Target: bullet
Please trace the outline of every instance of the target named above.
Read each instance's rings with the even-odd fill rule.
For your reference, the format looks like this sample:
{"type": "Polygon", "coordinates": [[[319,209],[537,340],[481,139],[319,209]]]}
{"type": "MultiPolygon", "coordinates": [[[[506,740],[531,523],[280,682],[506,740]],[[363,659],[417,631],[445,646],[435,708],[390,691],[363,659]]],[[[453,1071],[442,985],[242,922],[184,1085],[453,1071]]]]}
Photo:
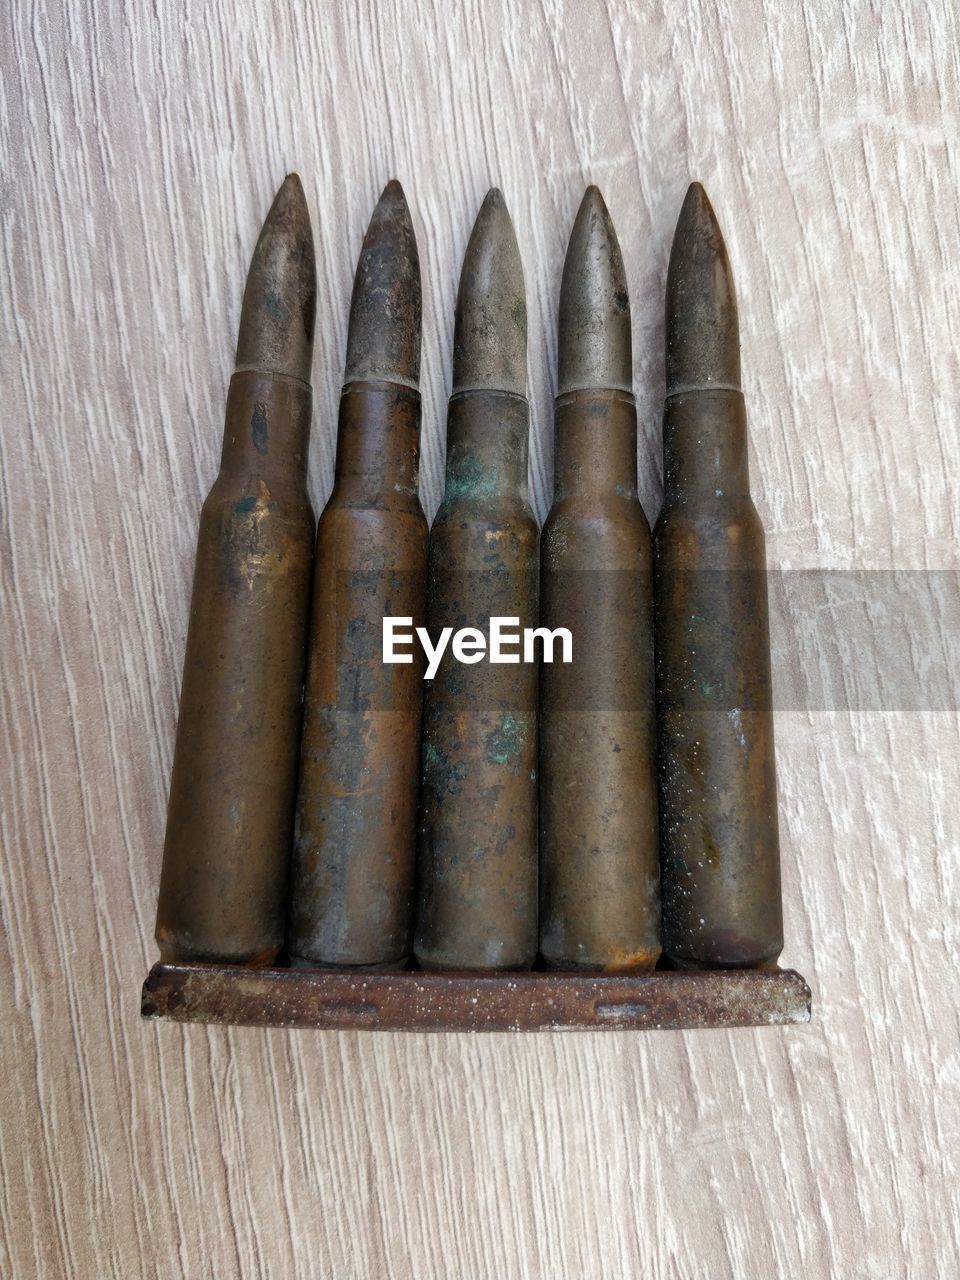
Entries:
{"type": "Polygon", "coordinates": [[[745,404],[741,388],[738,315],[729,260],[716,217],[702,187],[694,182],[687,192],[672,245],[666,291],[666,398],[663,424],[665,500],[654,530],[655,614],[659,780],[664,951],[674,966],[688,968],[771,966],[782,949],[779,853],[764,534],[749,492],[745,404]]]}
{"type": "Polygon", "coordinates": [[[616,233],[600,192],[592,185],[585,194],[575,222],[564,265],[560,298],[558,392],[555,408],[555,496],[541,542],[541,626],[569,628],[573,638],[573,663],[544,663],[541,672],[540,765],[541,877],[540,952],[551,968],[617,971],[652,970],[660,953],[660,918],[650,529],[637,495],[637,422],[632,386],[631,320],[625,270],[616,233]]]}
{"type": "Polygon", "coordinates": [[[311,407],[310,373],[316,300],[316,272],[309,216],[299,177],[290,174],[281,186],[261,231],[245,285],[234,374],[229,386],[220,472],[202,507],[162,867],[156,934],[163,959],[268,964],[283,944],[287,877],[295,798],[310,589],[314,517],[305,487],[311,407]]]}
{"type": "Polygon", "coordinates": [[[293,964],[378,967],[400,965],[409,954],[411,940],[423,671],[420,657],[402,665],[382,661],[383,618],[406,617],[421,627],[425,620],[427,525],[418,493],[420,398],[421,290],[419,260],[411,217],[399,182],[390,181],[376,206],[361,250],[352,296],[344,386],[341,398],[334,488],[318,526],[301,770],[289,915],[289,948],[293,964]]]}
{"type": "MultiPolygon", "coordinates": [[[[512,662],[460,662],[448,647],[436,677],[425,685],[415,954],[423,968],[518,969],[531,966],[537,949],[537,675],[536,663],[512,662]]],[[[490,190],[475,222],[464,260],[456,310],[452,395],[448,413],[445,493],[429,537],[427,626],[434,645],[443,628],[473,628],[485,635],[492,617],[513,618],[518,629],[537,626],[538,528],[527,494],[528,418],[526,371],[526,309],[522,268],[514,228],[500,191],[490,190]]]]}

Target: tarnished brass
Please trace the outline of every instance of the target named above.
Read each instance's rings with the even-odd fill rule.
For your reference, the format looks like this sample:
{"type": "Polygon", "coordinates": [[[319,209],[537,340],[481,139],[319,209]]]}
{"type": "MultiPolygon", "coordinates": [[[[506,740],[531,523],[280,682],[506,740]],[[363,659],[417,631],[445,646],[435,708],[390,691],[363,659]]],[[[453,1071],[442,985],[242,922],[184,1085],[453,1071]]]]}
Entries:
{"type": "Polygon", "coordinates": [[[316,276],[309,218],[300,179],[291,174],[281,186],[261,233],[246,283],[234,375],[229,388],[220,473],[202,509],[163,860],[156,934],[163,958],[269,963],[283,943],[287,871],[293,820],[315,517],[305,487],[311,404],[310,374],[315,310],[316,276]]]}
{"type": "Polygon", "coordinates": [[[541,542],[541,624],[547,628],[567,627],[573,635],[573,662],[544,664],[541,671],[540,762],[541,879],[540,950],[547,964],[559,968],[623,971],[651,969],[660,955],[660,915],[657,822],[650,529],[637,496],[637,427],[632,385],[631,325],[626,277],[616,233],[599,191],[593,186],[584,194],[564,264],[559,317],[559,372],[556,408],[556,492],[541,542]]]}
{"type": "Polygon", "coordinates": [[[741,390],[738,317],[729,260],[715,215],[700,184],[693,184],[687,194],[673,241],[667,284],[666,323],[667,396],[663,422],[665,501],[654,530],[656,656],[664,951],[674,965],[686,967],[752,967],[772,964],[782,949],[780,874],[764,533],[749,492],[745,406],[741,390]]]}
{"type": "Polygon", "coordinates": [[[367,231],[356,272],[348,340],[346,380],[341,401],[334,489],[319,521],[294,868],[291,884],[289,950],[295,964],[369,966],[400,964],[408,954],[411,938],[423,666],[419,648],[410,664],[385,664],[382,659],[383,616],[411,617],[413,626],[424,624],[427,528],[418,493],[421,296],[419,263],[412,223],[400,184],[393,180],[384,190],[367,231]]]}
{"type": "MultiPolygon", "coordinates": [[[[537,673],[535,664],[460,663],[448,649],[436,677],[425,689],[415,955],[424,968],[517,969],[531,966],[537,949],[537,673]]],[[[480,210],[465,256],[458,297],[454,345],[453,394],[449,405],[445,494],[429,537],[428,628],[435,644],[442,627],[487,629],[492,616],[516,618],[519,628],[536,626],[538,526],[527,496],[528,405],[526,398],[526,312],[522,268],[513,226],[500,192],[492,189],[480,210]]]]}

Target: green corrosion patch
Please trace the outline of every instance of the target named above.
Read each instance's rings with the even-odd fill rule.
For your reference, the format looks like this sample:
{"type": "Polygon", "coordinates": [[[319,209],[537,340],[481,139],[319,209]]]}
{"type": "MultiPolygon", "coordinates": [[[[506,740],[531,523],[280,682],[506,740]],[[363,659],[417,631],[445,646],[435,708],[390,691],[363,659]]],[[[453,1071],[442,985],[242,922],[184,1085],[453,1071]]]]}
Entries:
{"type": "Polygon", "coordinates": [[[259,401],[255,403],[251,419],[251,436],[253,444],[258,454],[262,456],[267,453],[268,435],[268,424],[265,404],[259,401]]]}
{"type": "Polygon", "coordinates": [[[238,516],[248,516],[258,511],[275,511],[279,509],[280,505],[279,501],[272,498],[268,501],[264,501],[263,496],[246,495],[238,500],[234,505],[234,513],[238,516]]]}
{"type": "Polygon", "coordinates": [[[517,298],[511,312],[513,320],[524,339],[526,339],[527,333],[527,313],[525,300],[522,296],[517,298]]]}
{"type": "Polygon", "coordinates": [[[451,764],[447,756],[434,743],[426,742],[423,747],[424,781],[432,786],[436,794],[454,796],[459,794],[464,775],[463,763],[451,764]]]}
{"type": "Polygon", "coordinates": [[[273,321],[278,324],[282,324],[285,320],[287,314],[283,299],[277,291],[268,288],[265,294],[264,302],[265,308],[273,321]]]}
{"type": "Polygon", "coordinates": [[[478,460],[471,453],[451,458],[447,468],[444,501],[445,506],[466,497],[487,498],[495,496],[497,492],[497,486],[493,475],[485,472],[478,460]]]}
{"type": "Polygon", "coordinates": [[[344,655],[352,662],[371,662],[381,654],[381,637],[379,627],[374,628],[365,616],[355,616],[348,620],[343,643],[344,655]]]}
{"type": "Polygon", "coordinates": [[[489,762],[500,765],[506,765],[517,758],[525,740],[525,733],[521,725],[512,714],[508,713],[502,717],[500,726],[489,734],[486,739],[486,755],[489,762]]]}

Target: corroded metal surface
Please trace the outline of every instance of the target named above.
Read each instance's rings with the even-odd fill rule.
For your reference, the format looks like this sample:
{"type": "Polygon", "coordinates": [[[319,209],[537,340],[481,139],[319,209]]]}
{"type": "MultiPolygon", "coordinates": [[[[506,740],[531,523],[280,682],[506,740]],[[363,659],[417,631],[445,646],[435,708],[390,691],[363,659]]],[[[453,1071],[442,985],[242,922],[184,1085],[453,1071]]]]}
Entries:
{"type": "Polygon", "coordinates": [[[738,319],[729,261],[716,218],[700,185],[689,189],[674,238],[667,283],[667,397],[663,421],[665,501],[654,530],[655,614],[664,950],[676,966],[750,967],[773,963],[782,948],[779,850],[764,539],[763,530],[749,493],[745,407],[740,385],[738,319]]]}
{"type": "MultiPolygon", "coordinates": [[[[537,670],[535,664],[462,663],[448,649],[435,678],[424,692],[421,801],[415,953],[424,968],[520,969],[533,963],[537,947],[537,670]]],[[[428,573],[428,627],[434,644],[443,628],[475,628],[485,634],[492,616],[516,619],[520,628],[537,626],[538,526],[527,496],[528,405],[524,396],[526,343],[522,272],[512,224],[498,192],[492,192],[481,209],[466,253],[457,309],[454,368],[455,393],[449,404],[445,493],[430,534],[428,573]]]]}
{"type": "Polygon", "coordinates": [[[298,175],[290,173],[281,186],[261,230],[249,270],[242,305],[235,364],[236,371],[267,371],[310,383],[316,304],[316,275],[314,246],[305,197],[298,175]]]}
{"type": "MultiPolygon", "coordinates": [[[[448,649],[434,680],[426,685],[424,696],[421,801],[415,953],[426,968],[522,968],[533,963],[537,947],[537,667],[533,664],[461,664],[448,649]]],[[[517,618],[521,628],[536,626],[538,527],[525,495],[528,407],[522,398],[477,391],[450,401],[446,494],[430,534],[428,578],[428,626],[434,643],[442,628],[474,627],[484,634],[491,616],[517,618]]]]}
{"type": "Polygon", "coordinates": [[[418,494],[419,427],[420,275],[412,224],[400,185],[389,183],[371,219],[356,272],[347,355],[347,380],[341,401],[334,490],[319,520],[296,837],[290,899],[289,950],[295,962],[360,966],[400,963],[410,951],[423,667],[419,645],[410,664],[385,664],[382,659],[382,628],[384,616],[408,617],[416,627],[425,621],[427,525],[418,494]]]}
{"type": "Polygon", "coordinates": [[[401,184],[395,179],[388,182],[373,213],[359,257],[352,294],[344,382],[387,380],[418,388],[421,350],[421,282],[419,258],[413,225],[401,184]]]}
{"type": "Polygon", "coordinates": [[[679,972],[627,975],[516,973],[496,975],[412,972],[360,973],[298,969],[263,969],[195,964],[157,965],[150,972],[143,989],[141,1012],[145,1018],[228,1025],[371,1030],[441,1031],[637,1030],[759,1026],[809,1022],[811,993],[803,978],[793,971],[679,972]]]}
{"type": "Polygon", "coordinates": [[[627,281],[620,247],[610,214],[597,187],[589,186],[583,198],[572,231],[563,267],[558,332],[558,397],[580,389],[614,388],[632,395],[632,351],[631,318],[627,281]]]}
{"type": "Polygon", "coordinates": [[[541,673],[540,762],[541,885],[540,952],[549,966],[614,971],[652,969],[661,951],[657,821],[650,530],[637,496],[636,414],[631,387],[630,313],[625,272],[614,228],[598,190],[588,189],[575,222],[564,268],[559,321],[559,386],[567,390],[556,399],[556,492],[541,542],[541,625],[568,628],[573,636],[573,662],[544,664],[541,673]]]}
{"type": "Polygon", "coordinates": [[[487,194],[478,215],[465,252],[459,285],[454,336],[452,392],[486,389],[527,396],[527,311],[522,264],[513,224],[501,192],[494,187],[487,194]]]}
{"type": "Polygon", "coordinates": [[[247,278],[235,372],[229,388],[220,473],[202,508],[155,935],[164,958],[270,962],[283,943],[287,869],[293,821],[315,518],[305,488],[311,405],[310,371],[315,303],[315,271],[309,219],[300,181],[292,174],[280,189],[262,231],[247,278]]]}

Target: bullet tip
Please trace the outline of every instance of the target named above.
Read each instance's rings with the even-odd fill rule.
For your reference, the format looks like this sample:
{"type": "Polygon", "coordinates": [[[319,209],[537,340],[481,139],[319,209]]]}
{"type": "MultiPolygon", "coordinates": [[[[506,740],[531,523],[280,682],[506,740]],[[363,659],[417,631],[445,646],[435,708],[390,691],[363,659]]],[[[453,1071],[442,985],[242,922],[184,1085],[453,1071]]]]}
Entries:
{"type": "Polygon", "coordinates": [[[277,192],[264,224],[264,230],[272,224],[278,223],[281,219],[292,217],[305,218],[309,225],[309,217],[304,189],[299,175],[294,171],[286,175],[277,192]]]}
{"type": "Polygon", "coordinates": [[[360,253],[354,281],[348,335],[345,381],[386,380],[417,388],[419,380],[421,336],[421,284],[419,258],[412,220],[402,186],[393,178],[384,187],[369,224],[360,253]]]}
{"type": "Polygon", "coordinates": [[[715,213],[702,184],[695,181],[689,184],[679,216],[671,250],[666,293],[666,367],[668,396],[695,388],[740,388],[739,324],[733,277],[725,242],[715,213]]]}
{"type": "Polygon", "coordinates": [[[242,306],[236,357],[236,370],[250,369],[278,373],[310,382],[316,302],[316,267],[311,224],[304,191],[297,173],[288,174],[279,188],[265,220],[249,268],[242,306]]]}
{"type": "Polygon", "coordinates": [[[585,191],[573,227],[564,264],[560,295],[558,346],[558,394],[593,388],[632,390],[632,353],[630,307],[625,267],[613,222],[598,187],[590,184],[585,191]]]}
{"type": "Polygon", "coordinates": [[[487,193],[476,219],[464,257],[458,294],[454,337],[453,392],[474,389],[501,390],[525,397],[527,388],[526,368],[527,320],[523,270],[514,226],[501,191],[494,186],[487,193]]]}
{"type": "Polygon", "coordinates": [[[384,187],[378,203],[380,205],[386,205],[390,204],[400,206],[407,210],[407,204],[404,191],[401,184],[397,178],[391,178],[384,187]]]}
{"type": "Polygon", "coordinates": [[[587,186],[578,209],[577,218],[591,215],[611,222],[609,212],[599,187],[594,184],[587,186]]]}
{"type": "Polygon", "coordinates": [[[684,227],[688,229],[690,234],[706,235],[723,246],[723,240],[717,217],[704,187],[700,182],[695,180],[690,182],[684,197],[677,225],[678,234],[684,227]]]}

